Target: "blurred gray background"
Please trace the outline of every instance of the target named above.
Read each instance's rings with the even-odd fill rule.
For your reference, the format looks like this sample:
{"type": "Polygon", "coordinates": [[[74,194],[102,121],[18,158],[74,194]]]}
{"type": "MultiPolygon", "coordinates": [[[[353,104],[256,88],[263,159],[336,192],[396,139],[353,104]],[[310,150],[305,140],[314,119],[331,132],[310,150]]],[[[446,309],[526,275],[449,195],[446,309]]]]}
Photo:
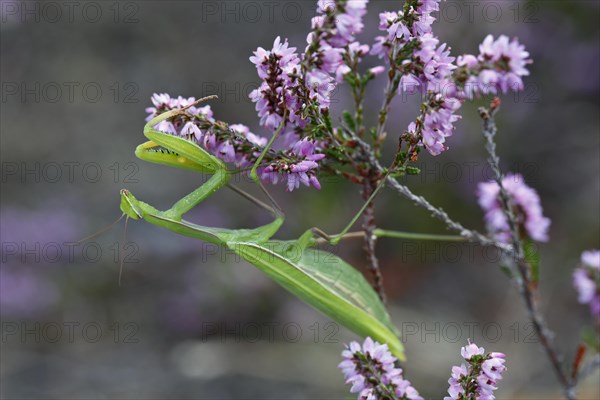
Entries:
{"type": "MultiPolygon", "coordinates": [[[[123,186],[158,208],[165,208],[203,182],[196,174],[144,163],[134,158],[133,148],[143,141],[144,112],[154,91],[186,96],[220,95],[211,105],[218,119],[247,125],[260,134],[253,105],[246,96],[259,82],[249,56],[259,45],[269,49],[278,34],[302,50],[314,10],[314,1],[155,1],[1,2],[1,229],[2,255],[0,300],[2,325],[0,388],[2,398],[125,399],[258,399],[352,399],[336,366],[344,343],[357,338],[270,282],[260,271],[211,245],[178,236],[143,222],[130,221],[125,243],[122,224],[82,245],[73,243],[118,218],[119,191],[123,186]],[[119,257],[125,257],[123,284],[118,287],[119,257]]],[[[598,1],[449,1],[444,4],[434,29],[456,54],[474,52],[487,33],[518,36],[534,60],[524,93],[504,96],[499,119],[498,145],[504,169],[522,173],[542,198],[545,214],[552,219],[551,242],[541,245],[541,305],[567,359],[571,360],[584,329],[590,325],[587,308],[578,305],[570,277],[582,250],[599,247],[599,5],[598,1]]],[[[378,247],[393,319],[403,333],[408,359],[404,373],[426,398],[439,399],[445,393],[451,366],[460,362],[459,349],[470,338],[487,350],[506,352],[508,370],[498,392],[501,399],[560,398],[560,391],[548,363],[536,342],[516,289],[499,270],[495,256],[473,245],[381,240],[378,247]]],[[[405,179],[407,184],[471,228],[484,229],[474,192],[478,182],[489,178],[476,109],[483,101],[466,104],[448,151],[435,158],[423,153],[420,161],[424,175],[405,179]]],[[[337,233],[361,205],[358,188],[340,180],[322,179],[322,191],[304,188],[287,194],[280,185],[271,190],[282,204],[288,218],[278,237],[291,239],[313,225],[337,233]]],[[[224,189],[195,210],[191,219],[206,225],[248,228],[267,221],[269,216],[224,189]]],[[[445,227],[394,193],[386,192],[377,201],[377,220],[382,228],[444,234],[445,227]]],[[[391,155],[396,137],[414,117],[419,98],[410,96],[396,100],[389,128],[391,155]]],[[[379,11],[400,9],[402,1],[372,1],[361,41],[372,44],[379,11]]],[[[347,242],[332,250],[364,271],[361,242],[347,242]]],[[[370,90],[366,113],[374,121],[384,81],[380,78],[370,90]]],[[[581,398],[599,398],[598,372],[581,385],[581,398]]],[[[350,104],[343,89],[335,95],[334,114],[350,104]]]]}

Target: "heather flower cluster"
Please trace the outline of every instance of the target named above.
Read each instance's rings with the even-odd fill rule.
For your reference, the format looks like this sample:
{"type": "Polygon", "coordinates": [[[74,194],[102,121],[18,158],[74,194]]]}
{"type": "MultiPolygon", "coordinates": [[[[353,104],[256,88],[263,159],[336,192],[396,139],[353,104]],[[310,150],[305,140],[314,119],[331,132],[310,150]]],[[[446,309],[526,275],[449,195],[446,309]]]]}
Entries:
{"type": "Polygon", "coordinates": [[[444,43],[440,44],[440,40],[432,33],[432,25],[435,19],[431,14],[439,9],[440,0],[419,1],[407,1],[402,11],[381,13],[379,29],[388,35],[377,37],[371,53],[385,59],[393,67],[400,77],[396,84],[400,90],[411,94],[420,91],[425,98],[419,117],[408,126],[407,133],[413,142],[425,147],[434,156],[448,149],[445,143],[447,137],[451,136],[455,128],[454,124],[460,117],[454,113],[461,107],[461,102],[452,91],[443,90],[453,85],[452,72],[457,68],[454,64],[455,58],[450,55],[450,48],[444,43]]]}
{"type": "MultiPolygon", "coordinates": [[[[331,0],[320,0],[317,5],[317,15],[312,20],[312,31],[307,38],[308,45],[304,53],[305,61],[307,82],[314,81],[327,82],[330,88],[334,88],[336,83],[342,83],[344,79],[363,58],[368,54],[370,49],[368,45],[360,43],[354,39],[364,29],[363,18],[367,11],[368,0],[335,1],[331,0]],[[335,73],[335,82],[327,74],[335,73]]],[[[373,68],[369,71],[374,75],[384,72],[382,68],[373,68]]]]}
{"type": "Polygon", "coordinates": [[[297,76],[299,72],[299,66],[300,60],[295,47],[289,47],[287,39],[283,42],[277,36],[271,50],[266,50],[260,47],[254,52],[254,56],[250,57],[250,61],[255,64],[258,74],[262,81],[260,86],[250,93],[250,99],[255,103],[261,125],[273,131],[277,129],[282,122],[286,125],[291,123],[302,127],[306,122],[300,115],[302,104],[300,100],[294,95],[293,90],[298,84],[297,76]],[[287,112],[287,120],[283,121],[284,116],[287,112]]]}
{"type": "Polygon", "coordinates": [[[299,55],[296,48],[289,46],[287,39],[276,38],[271,51],[259,47],[249,59],[256,67],[261,83],[259,87],[250,93],[250,99],[254,102],[262,126],[274,132],[281,124],[283,128],[282,134],[290,144],[288,150],[283,152],[286,156],[272,162],[262,170],[262,178],[272,182],[286,181],[288,190],[298,188],[301,183],[307,186],[320,187],[316,174],[319,166],[318,162],[325,157],[324,152],[327,142],[307,135],[310,124],[315,125],[328,118],[331,95],[336,86],[336,79],[341,82],[349,67],[344,61],[356,63],[369,52],[369,48],[354,41],[354,36],[363,29],[362,19],[366,12],[367,0],[339,1],[328,1],[320,0],[317,5],[317,14],[312,21],[312,30],[307,39],[308,44],[304,53],[299,55]],[[296,162],[290,163],[289,158],[296,162]]]}
{"type": "Polygon", "coordinates": [[[530,74],[526,67],[533,60],[529,59],[529,54],[516,38],[510,40],[506,35],[501,35],[495,41],[492,35],[488,35],[480,45],[478,56],[467,54],[458,57],[457,62],[458,68],[455,72],[455,78],[458,86],[462,89],[461,94],[470,99],[478,95],[506,93],[510,90],[519,91],[524,89],[522,77],[530,74]]]}
{"type": "Polygon", "coordinates": [[[590,250],[582,253],[581,258],[581,266],[575,269],[573,276],[573,284],[578,293],[578,300],[581,304],[585,304],[589,305],[591,313],[597,323],[600,323],[600,250],[590,250]]]}
{"type": "Polygon", "coordinates": [[[351,342],[342,353],[344,359],[338,366],[346,379],[346,383],[351,385],[350,391],[358,394],[358,400],[423,400],[411,383],[403,378],[402,369],[395,367],[397,359],[390,353],[386,344],[380,344],[367,337],[362,345],[357,342],[351,342]]]}
{"type": "Polygon", "coordinates": [[[504,365],[506,356],[502,353],[491,353],[485,354],[485,349],[472,343],[468,345],[461,348],[461,355],[466,362],[458,366],[453,366],[451,377],[448,381],[450,385],[448,392],[449,396],[444,397],[444,400],[495,400],[493,392],[497,389],[497,382],[502,379],[502,375],[506,369],[504,365]]]}
{"type": "Polygon", "coordinates": [[[370,53],[385,59],[401,77],[396,83],[399,90],[412,94],[420,91],[425,98],[420,115],[407,129],[407,134],[411,137],[413,142],[425,147],[433,155],[438,155],[447,149],[446,140],[454,132],[454,125],[460,118],[456,113],[464,99],[473,99],[474,95],[505,93],[510,89],[517,91],[523,90],[522,77],[529,74],[525,66],[531,62],[528,58],[529,54],[515,38],[511,41],[504,35],[495,40],[490,34],[480,46],[480,56],[464,55],[455,60],[450,54],[450,47],[440,41],[432,32],[432,25],[435,19],[431,14],[439,9],[440,0],[415,0],[406,2],[402,11],[381,13],[379,29],[387,34],[376,37],[376,41],[370,53]]]}
{"type": "MultiPolygon", "coordinates": [[[[539,196],[535,190],[525,184],[523,177],[519,174],[509,174],[504,177],[502,184],[510,198],[516,220],[522,234],[536,241],[548,241],[548,231],[551,221],[543,215],[542,208],[539,196]]],[[[479,204],[485,212],[485,219],[487,227],[497,240],[506,243],[510,242],[511,234],[508,220],[504,212],[500,196],[500,188],[495,181],[479,183],[477,193],[479,204]]]]}
{"type": "MultiPolygon", "coordinates": [[[[528,54],[516,40],[509,41],[504,35],[494,41],[490,35],[481,45],[479,57],[465,55],[460,58],[457,66],[448,46],[437,38],[432,31],[433,13],[439,10],[440,0],[407,0],[401,11],[380,13],[379,29],[386,34],[377,37],[373,46],[359,43],[356,38],[363,30],[368,0],[319,0],[304,52],[300,53],[284,39],[277,37],[271,49],[258,48],[250,58],[261,81],[260,86],[249,94],[255,105],[260,125],[272,134],[280,129],[282,148],[268,151],[258,171],[262,179],[274,183],[283,182],[289,191],[303,185],[321,188],[317,176],[325,159],[332,163],[350,161],[339,159],[340,149],[330,147],[342,130],[333,127],[329,111],[332,93],[336,86],[344,81],[351,86],[356,99],[363,95],[366,84],[388,68],[392,91],[421,92],[424,96],[420,114],[401,137],[409,143],[414,155],[419,145],[435,156],[448,149],[446,140],[453,132],[460,116],[456,114],[465,98],[472,98],[475,93],[497,93],[488,88],[468,89],[466,84],[474,79],[497,84],[498,90],[522,89],[521,77],[527,75],[528,54]],[[375,66],[362,74],[358,67],[368,54],[384,59],[386,65],[375,66]]],[[[216,121],[210,106],[194,107],[171,120],[161,122],[155,129],[193,140],[213,154],[243,170],[252,166],[268,141],[265,137],[255,134],[245,125],[216,121]]],[[[157,94],[152,97],[153,106],[147,109],[149,119],[165,111],[190,106],[196,99],[157,94]]],[[[356,125],[360,127],[362,117],[357,114],[356,125]]],[[[345,154],[354,154],[350,147],[345,154]]],[[[502,224],[496,218],[496,228],[502,224]]],[[[357,110],[363,107],[357,102],[357,110]]],[[[539,232],[534,237],[544,236],[539,232]]]]}
{"type": "Polygon", "coordinates": [[[337,1],[328,1],[320,0],[317,6],[317,16],[312,19],[312,30],[307,39],[308,44],[303,54],[299,55],[295,47],[289,47],[287,39],[282,42],[280,37],[276,38],[272,50],[265,50],[260,46],[249,60],[256,66],[261,83],[260,87],[250,93],[250,99],[255,103],[261,125],[272,130],[277,129],[281,122],[297,131],[301,131],[306,126],[308,116],[319,118],[319,113],[327,113],[330,105],[332,93],[336,86],[335,75],[340,82],[348,68],[343,59],[352,56],[363,56],[368,53],[368,49],[354,41],[354,36],[363,29],[362,19],[366,12],[367,0],[337,1]],[[287,119],[283,122],[284,114],[287,119]]]}
{"type": "MultiPolygon", "coordinates": [[[[214,119],[210,105],[201,107],[191,106],[184,113],[172,119],[160,122],[154,128],[159,131],[181,137],[193,141],[217,157],[242,169],[252,166],[267,143],[267,139],[250,131],[249,127],[242,124],[230,124],[214,119]]],[[[264,160],[268,165],[259,167],[258,171],[261,178],[272,183],[285,182],[289,191],[299,187],[300,183],[309,186],[320,187],[316,174],[318,167],[317,162],[326,156],[318,152],[318,148],[314,142],[308,139],[304,139],[291,144],[288,149],[268,152],[264,160]]],[[[152,95],[152,107],[145,109],[148,113],[147,121],[166,111],[188,107],[196,101],[194,97],[186,98],[181,97],[173,98],[164,93],[152,95]]]]}

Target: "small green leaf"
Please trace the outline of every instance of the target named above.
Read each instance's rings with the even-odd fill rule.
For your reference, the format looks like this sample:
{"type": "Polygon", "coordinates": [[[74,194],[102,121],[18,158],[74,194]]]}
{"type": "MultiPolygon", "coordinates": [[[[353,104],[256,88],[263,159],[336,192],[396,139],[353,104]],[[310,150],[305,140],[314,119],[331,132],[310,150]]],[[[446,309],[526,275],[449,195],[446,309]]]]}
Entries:
{"type": "Polygon", "coordinates": [[[377,139],[377,133],[376,128],[371,128],[369,131],[372,139],[375,140],[377,139]]]}
{"type": "Polygon", "coordinates": [[[406,173],[410,175],[417,175],[421,173],[421,171],[418,167],[410,166],[406,166],[406,173]]]}
{"type": "Polygon", "coordinates": [[[507,277],[512,279],[514,276],[513,271],[509,265],[503,262],[501,262],[500,265],[500,269],[507,277]]]}
{"type": "Polygon", "coordinates": [[[403,348],[398,337],[398,332],[392,324],[388,313],[377,295],[361,273],[338,257],[328,252],[314,249],[301,249],[297,242],[281,241],[272,241],[262,244],[247,242],[231,242],[227,244],[232,250],[254,265],[297,297],[354,332],[364,337],[369,336],[382,343],[387,343],[392,353],[401,360],[405,360],[403,348]]]}
{"type": "Polygon", "coordinates": [[[524,251],[525,259],[531,267],[531,275],[533,284],[537,285],[539,278],[540,270],[539,272],[540,260],[540,255],[539,255],[536,243],[529,239],[524,241],[524,251]]]}
{"type": "Polygon", "coordinates": [[[582,339],[585,344],[590,348],[596,351],[596,352],[600,352],[600,339],[593,329],[589,328],[586,328],[582,333],[582,339]]]}
{"type": "Polygon", "coordinates": [[[344,111],[343,114],[343,119],[346,124],[351,131],[354,132],[356,131],[356,127],[354,119],[350,112],[346,111],[344,111]]]}

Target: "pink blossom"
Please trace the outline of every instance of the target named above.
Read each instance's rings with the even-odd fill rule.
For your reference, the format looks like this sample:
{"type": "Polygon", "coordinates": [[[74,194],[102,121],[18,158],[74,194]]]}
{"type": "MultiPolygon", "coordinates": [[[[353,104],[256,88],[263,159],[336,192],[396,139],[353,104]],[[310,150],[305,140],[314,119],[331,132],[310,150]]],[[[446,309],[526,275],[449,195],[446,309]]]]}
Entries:
{"type": "Polygon", "coordinates": [[[424,400],[408,380],[404,379],[402,369],[395,366],[397,360],[390,352],[386,344],[381,344],[367,337],[362,345],[357,342],[351,342],[342,353],[343,360],[338,366],[344,375],[347,384],[351,385],[350,392],[359,394],[357,399],[377,399],[382,398],[382,385],[389,394],[390,391],[400,399],[417,400],[424,400]]]}
{"type": "Polygon", "coordinates": [[[578,301],[582,304],[588,304],[592,315],[597,321],[600,321],[600,250],[584,251],[581,256],[581,266],[573,271],[573,285],[578,293],[578,301]]]}
{"type": "MultiPolygon", "coordinates": [[[[544,242],[548,240],[548,230],[551,223],[549,219],[543,216],[542,208],[539,196],[535,190],[525,184],[523,177],[518,174],[509,174],[502,180],[503,186],[510,197],[514,213],[519,224],[531,239],[544,242]]],[[[500,189],[498,185],[495,181],[479,183],[477,192],[479,204],[485,212],[485,220],[489,231],[493,233],[497,240],[507,243],[510,241],[511,234],[509,228],[507,219],[503,211],[500,196],[500,189]]]]}
{"type": "Polygon", "coordinates": [[[484,399],[495,400],[493,392],[497,389],[497,382],[502,379],[502,374],[506,371],[505,362],[505,354],[494,352],[486,354],[484,349],[479,347],[473,343],[470,343],[466,346],[461,348],[461,355],[466,362],[458,366],[453,366],[450,379],[448,380],[449,386],[448,392],[449,396],[444,397],[444,400],[475,399],[484,399]]]}

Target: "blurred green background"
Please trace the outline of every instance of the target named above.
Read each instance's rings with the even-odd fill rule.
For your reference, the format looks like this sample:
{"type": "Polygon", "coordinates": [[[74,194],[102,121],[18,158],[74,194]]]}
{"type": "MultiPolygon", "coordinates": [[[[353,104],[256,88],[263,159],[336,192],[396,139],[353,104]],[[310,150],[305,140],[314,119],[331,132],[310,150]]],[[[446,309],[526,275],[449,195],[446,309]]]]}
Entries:
{"type": "MultiPolygon", "coordinates": [[[[246,124],[262,135],[248,94],[259,82],[249,57],[258,45],[269,49],[278,34],[302,50],[314,8],[314,1],[154,1],[38,2],[2,1],[0,38],[1,106],[1,228],[2,256],[0,296],[2,328],[0,386],[2,398],[127,399],[208,398],[335,399],[353,398],[336,367],[343,344],[356,337],[295,299],[252,267],[215,247],[175,235],[145,223],[130,221],[125,243],[122,224],[84,244],[72,243],[118,218],[119,189],[124,187],[162,209],[203,182],[197,175],[141,162],[134,157],[133,148],[143,140],[144,111],[154,91],[186,96],[220,95],[211,105],[217,119],[246,124]],[[122,286],[117,285],[120,256],[125,257],[122,286]]],[[[545,214],[552,219],[551,242],[542,244],[541,306],[567,360],[571,360],[583,329],[589,325],[588,308],[578,305],[570,277],[582,250],[599,247],[599,1],[512,1],[444,2],[434,30],[453,48],[453,54],[474,53],[487,33],[518,36],[534,60],[524,93],[504,96],[499,119],[498,145],[504,169],[522,173],[541,196],[545,214]]],[[[476,246],[381,239],[378,248],[393,319],[403,333],[408,357],[404,372],[425,398],[440,398],[445,393],[451,366],[460,362],[459,349],[470,338],[487,350],[506,352],[508,369],[497,396],[501,399],[561,398],[554,375],[532,332],[517,291],[497,267],[497,256],[476,246]]],[[[469,227],[484,229],[474,193],[477,182],[490,178],[476,109],[486,100],[465,105],[448,151],[435,158],[424,153],[419,162],[424,174],[403,181],[469,227]]],[[[362,204],[356,186],[334,179],[322,179],[322,191],[304,188],[288,194],[281,185],[271,190],[283,207],[288,219],[278,237],[291,239],[313,225],[333,233],[340,230],[362,204]]],[[[203,224],[230,227],[255,226],[269,217],[224,189],[195,210],[191,219],[203,224]]],[[[377,201],[377,221],[382,228],[445,234],[445,227],[396,194],[386,191],[377,201]]],[[[410,95],[394,102],[387,155],[395,150],[395,138],[415,116],[419,98],[410,95]]],[[[361,42],[372,43],[380,10],[399,10],[402,1],[372,1],[361,42]]],[[[365,263],[360,242],[346,242],[332,250],[362,270],[365,263]]],[[[366,112],[374,122],[384,81],[380,78],[369,91],[366,112]]],[[[581,384],[581,397],[593,399],[600,395],[598,372],[581,384]]],[[[342,89],[335,96],[334,115],[350,104],[342,89]]]]}

